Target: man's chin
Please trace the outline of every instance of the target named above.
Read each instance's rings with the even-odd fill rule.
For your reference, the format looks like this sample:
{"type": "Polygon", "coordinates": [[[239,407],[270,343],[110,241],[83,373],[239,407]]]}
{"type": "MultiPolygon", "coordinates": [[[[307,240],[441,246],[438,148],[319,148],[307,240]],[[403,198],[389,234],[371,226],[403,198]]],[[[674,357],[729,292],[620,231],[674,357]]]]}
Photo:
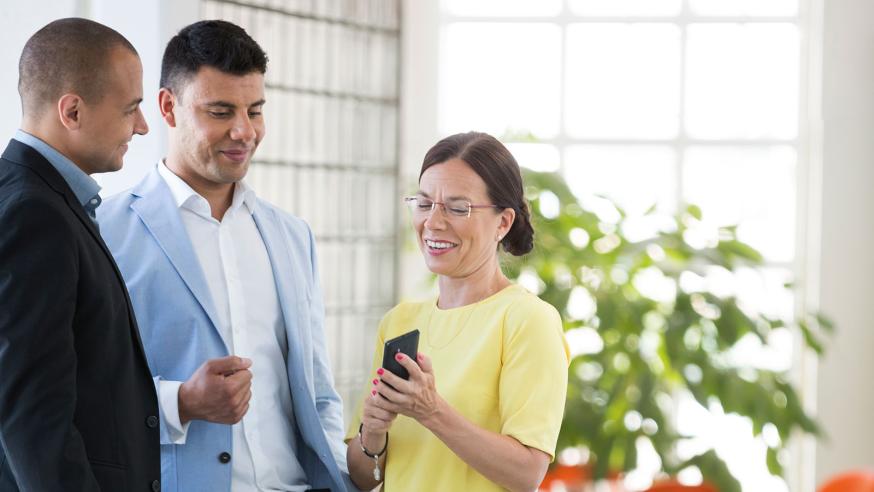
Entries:
{"type": "Polygon", "coordinates": [[[101,166],[93,168],[95,169],[89,174],[100,174],[120,171],[123,167],[123,160],[114,161],[105,163],[101,166]]]}
{"type": "Polygon", "coordinates": [[[104,172],[114,172],[119,171],[123,168],[124,162],[122,158],[118,158],[120,159],[108,163],[107,169],[108,170],[104,172]]]}
{"type": "Polygon", "coordinates": [[[226,167],[220,170],[220,175],[221,181],[228,184],[237,182],[245,178],[248,172],[250,161],[247,161],[231,167],[226,167]]]}

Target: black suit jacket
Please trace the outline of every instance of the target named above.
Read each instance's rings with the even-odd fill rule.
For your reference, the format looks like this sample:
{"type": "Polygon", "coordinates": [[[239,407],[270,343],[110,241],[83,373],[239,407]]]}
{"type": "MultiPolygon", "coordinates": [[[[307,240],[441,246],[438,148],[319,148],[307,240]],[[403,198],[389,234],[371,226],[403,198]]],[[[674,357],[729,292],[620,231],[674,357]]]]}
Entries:
{"type": "Polygon", "coordinates": [[[98,231],[60,174],[35,149],[12,139],[0,160],[0,446],[0,491],[136,491],[149,492],[160,488],[160,465],[158,403],[125,284],[98,231]]]}

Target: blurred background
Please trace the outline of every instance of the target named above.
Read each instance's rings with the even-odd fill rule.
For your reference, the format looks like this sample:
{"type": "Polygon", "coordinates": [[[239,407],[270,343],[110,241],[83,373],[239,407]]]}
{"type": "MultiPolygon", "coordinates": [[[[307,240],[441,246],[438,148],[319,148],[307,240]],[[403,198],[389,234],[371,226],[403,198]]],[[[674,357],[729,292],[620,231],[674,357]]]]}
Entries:
{"type": "Polygon", "coordinates": [[[144,65],[145,113],[152,132],[133,141],[122,172],[97,177],[107,197],[135,184],[163,154],[167,137],[156,106],[161,53],[178,28],[200,19],[221,18],[243,25],[268,53],[266,135],[247,179],[263,197],[310,222],[317,236],[327,313],[326,328],[338,387],[349,415],[367,375],[377,321],[398,300],[428,295],[434,290],[410,237],[401,196],[414,190],[423,153],[444,135],[471,130],[490,132],[505,142],[531,178],[531,200],[546,239],[554,236],[573,253],[560,261],[542,249],[526,262],[507,264],[514,277],[561,308],[576,364],[570,368],[580,387],[569,400],[559,462],[569,466],[594,463],[627,490],[644,490],[666,474],[690,485],[705,480],[746,491],[809,491],[840,470],[874,466],[874,392],[866,381],[874,371],[874,334],[866,310],[874,265],[874,55],[874,3],[860,0],[160,0],[142,2],[101,0],[38,0],[0,5],[1,93],[6,95],[0,134],[11,136],[20,123],[16,65],[23,44],[34,31],[56,17],[86,16],[119,30],[138,48],[144,65]],[[638,323],[610,324],[606,308],[647,300],[638,323]],[[635,373],[636,382],[599,401],[599,381],[635,373]],[[599,454],[600,438],[609,434],[626,440],[599,454]],[[684,312],[695,318],[678,325],[676,344],[671,342],[671,325],[684,312]],[[650,410],[640,393],[665,400],[650,410]],[[642,390],[644,379],[653,377],[655,389],[642,390]],[[594,423],[579,415],[602,412],[594,423]],[[738,322],[727,322],[727,312],[738,312],[738,322]],[[695,461],[697,456],[717,456],[717,461],[695,461]],[[609,430],[614,419],[622,432],[609,430]]]}

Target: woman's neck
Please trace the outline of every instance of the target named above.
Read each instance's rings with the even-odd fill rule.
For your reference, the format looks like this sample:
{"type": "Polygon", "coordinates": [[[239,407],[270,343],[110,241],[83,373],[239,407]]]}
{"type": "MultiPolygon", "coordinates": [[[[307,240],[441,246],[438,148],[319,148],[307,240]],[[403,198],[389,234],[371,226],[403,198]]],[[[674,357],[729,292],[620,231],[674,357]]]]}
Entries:
{"type": "Polygon", "coordinates": [[[499,265],[495,265],[494,268],[483,268],[465,277],[456,277],[440,276],[438,280],[439,291],[438,308],[447,309],[459,307],[475,303],[488,297],[507,287],[511,283],[500,269],[499,265]]]}

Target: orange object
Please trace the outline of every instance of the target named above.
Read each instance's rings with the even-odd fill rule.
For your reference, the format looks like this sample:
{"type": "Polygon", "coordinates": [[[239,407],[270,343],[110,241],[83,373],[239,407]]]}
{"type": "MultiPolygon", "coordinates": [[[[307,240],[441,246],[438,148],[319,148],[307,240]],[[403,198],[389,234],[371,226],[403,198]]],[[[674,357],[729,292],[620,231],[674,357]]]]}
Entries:
{"type": "Polygon", "coordinates": [[[645,492],[718,492],[716,488],[706,483],[698,485],[684,485],[674,480],[669,480],[655,483],[645,492]]]}
{"type": "Polygon", "coordinates": [[[834,476],[825,482],[818,490],[818,492],[874,492],[874,472],[867,470],[852,471],[844,472],[834,476]]]}
{"type": "Polygon", "coordinates": [[[554,483],[561,483],[567,491],[571,491],[582,490],[585,484],[590,480],[590,476],[588,468],[584,466],[578,466],[556,465],[549,470],[540,486],[539,490],[549,492],[554,483]]]}
{"type": "MultiPolygon", "coordinates": [[[[583,492],[591,489],[592,481],[592,475],[591,466],[588,464],[574,466],[560,465],[556,464],[549,469],[543,481],[538,489],[541,492],[551,492],[553,485],[561,484],[560,490],[565,490],[568,492],[583,492]]],[[[601,484],[602,488],[598,490],[605,490],[609,492],[627,492],[621,480],[621,474],[617,472],[611,472],[601,484]]]]}

